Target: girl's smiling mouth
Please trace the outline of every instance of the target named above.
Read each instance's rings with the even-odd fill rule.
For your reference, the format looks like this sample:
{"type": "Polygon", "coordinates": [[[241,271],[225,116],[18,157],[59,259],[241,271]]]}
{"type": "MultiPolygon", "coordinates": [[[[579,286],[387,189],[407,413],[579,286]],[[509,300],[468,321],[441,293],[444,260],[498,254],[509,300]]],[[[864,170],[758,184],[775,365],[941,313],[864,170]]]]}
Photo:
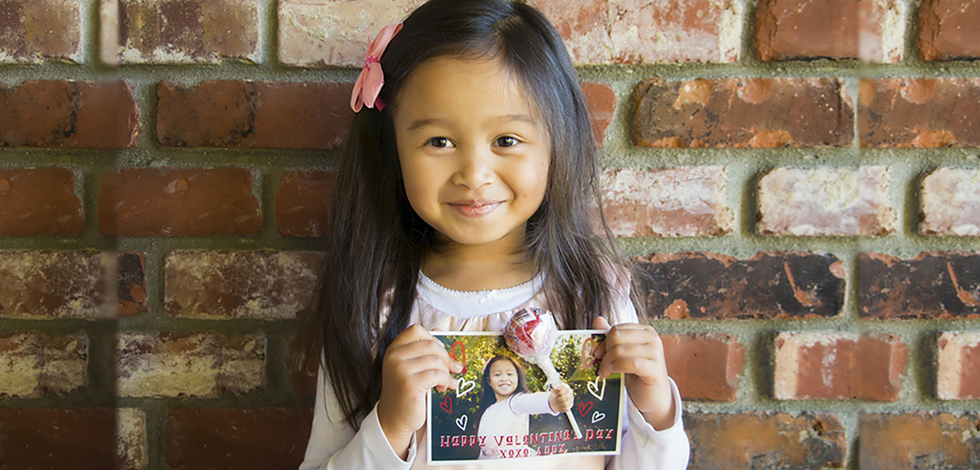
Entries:
{"type": "Polygon", "coordinates": [[[450,203],[450,205],[465,216],[470,217],[478,217],[483,216],[489,213],[498,206],[500,205],[500,202],[463,202],[461,203],[450,203]]]}

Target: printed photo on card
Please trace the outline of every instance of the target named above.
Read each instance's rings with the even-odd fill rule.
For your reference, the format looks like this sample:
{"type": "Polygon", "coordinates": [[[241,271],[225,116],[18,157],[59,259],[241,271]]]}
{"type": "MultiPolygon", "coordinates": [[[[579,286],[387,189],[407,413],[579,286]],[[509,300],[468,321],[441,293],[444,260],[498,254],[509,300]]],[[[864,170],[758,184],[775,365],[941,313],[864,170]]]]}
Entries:
{"type": "Polygon", "coordinates": [[[442,392],[433,389],[429,394],[427,431],[428,463],[443,465],[494,462],[503,459],[538,459],[570,454],[612,455],[620,452],[624,388],[621,374],[614,374],[606,380],[598,376],[598,361],[594,354],[595,349],[605,338],[605,333],[589,330],[557,331],[550,359],[559,379],[569,387],[573,401],[568,412],[553,412],[548,401],[553,393],[546,372],[534,361],[527,360],[511,350],[500,333],[433,333],[445,346],[451,357],[463,364],[464,369],[453,377],[457,380],[457,389],[442,392]]]}

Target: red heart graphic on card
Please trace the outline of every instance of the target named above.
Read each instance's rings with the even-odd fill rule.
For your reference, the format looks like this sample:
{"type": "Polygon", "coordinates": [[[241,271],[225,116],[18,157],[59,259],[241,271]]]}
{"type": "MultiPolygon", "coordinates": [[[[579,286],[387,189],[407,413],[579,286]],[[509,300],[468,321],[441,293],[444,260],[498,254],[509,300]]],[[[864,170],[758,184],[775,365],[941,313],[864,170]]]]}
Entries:
{"type": "Polygon", "coordinates": [[[582,343],[582,370],[588,370],[599,360],[594,355],[598,345],[593,337],[590,337],[582,343]]]}
{"type": "Polygon", "coordinates": [[[578,403],[578,411],[581,417],[585,417],[591,410],[593,406],[593,401],[583,402],[578,403]]]}
{"type": "Polygon", "coordinates": [[[455,341],[451,348],[450,354],[453,359],[460,363],[463,367],[461,371],[456,375],[465,375],[467,370],[466,356],[465,345],[459,341],[455,341]],[[458,352],[456,351],[458,346],[458,352]]]}
{"type": "MultiPolygon", "coordinates": [[[[447,395],[444,399],[439,405],[442,410],[450,414],[452,414],[453,407],[451,397],[447,395]]],[[[590,404],[591,406],[591,401],[590,404]]]]}

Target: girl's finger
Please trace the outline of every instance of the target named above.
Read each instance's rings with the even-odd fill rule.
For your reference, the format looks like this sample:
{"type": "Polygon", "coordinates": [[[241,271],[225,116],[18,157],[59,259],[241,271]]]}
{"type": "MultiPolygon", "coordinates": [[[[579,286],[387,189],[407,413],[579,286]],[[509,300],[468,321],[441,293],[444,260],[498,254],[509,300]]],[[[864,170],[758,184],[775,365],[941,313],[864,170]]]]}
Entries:
{"type": "Polygon", "coordinates": [[[418,384],[422,389],[426,390],[439,387],[444,387],[444,389],[456,390],[456,381],[447,371],[440,369],[426,369],[428,370],[417,371],[412,378],[413,383],[418,384]]]}
{"type": "MultiPolygon", "coordinates": [[[[642,378],[640,379],[655,377],[657,369],[654,361],[644,358],[629,357],[631,358],[621,358],[606,365],[604,378],[608,378],[609,374],[616,373],[632,374],[642,378]]],[[[600,370],[600,376],[602,376],[602,370],[600,370]]]]}
{"type": "Polygon", "coordinates": [[[593,329],[600,330],[609,330],[611,327],[607,320],[604,317],[600,316],[594,319],[593,324],[593,329]]]}

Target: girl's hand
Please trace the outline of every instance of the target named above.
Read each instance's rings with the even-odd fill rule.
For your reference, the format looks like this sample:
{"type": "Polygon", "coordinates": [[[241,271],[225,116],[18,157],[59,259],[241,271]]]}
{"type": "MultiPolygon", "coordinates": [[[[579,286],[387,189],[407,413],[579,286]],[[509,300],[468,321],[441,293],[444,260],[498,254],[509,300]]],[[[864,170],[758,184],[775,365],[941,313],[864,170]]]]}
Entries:
{"type": "Polygon", "coordinates": [[[567,411],[573,407],[574,397],[571,387],[566,384],[561,384],[561,385],[551,390],[548,401],[549,405],[553,411],[559,413],[567,411]]]}
{"type": "Polygon", "coordinates": [[[664,430],[673,425],[675,409],[669,383],[664,357],[663,344],[657,333],[651,326],[632,323],[626,324],[619,324],[611,328],[604,317],[596,317],[592,328],[603,330],[609,330],[604,341],[595,349],[595,357],[601,360],[598,375],[606,379],[610,374],[620,372],[624,373],[625,384],[630,398],[647,422],[657,430],[664,430]]]}
{"type": "Polygon", "coordinates": [[[383,432],[394,450],[403,460],[407,457],[412,435],[426,423],[426,396],[432,388],[442,391],[456,388],[456,380],[449,374],[461,372],[463,366],[450,358],[444,346],[422,327],[416,324],[402,331],[388,347],[383,360],[382,389],[378,405],[378,418],[383,432]]]}

